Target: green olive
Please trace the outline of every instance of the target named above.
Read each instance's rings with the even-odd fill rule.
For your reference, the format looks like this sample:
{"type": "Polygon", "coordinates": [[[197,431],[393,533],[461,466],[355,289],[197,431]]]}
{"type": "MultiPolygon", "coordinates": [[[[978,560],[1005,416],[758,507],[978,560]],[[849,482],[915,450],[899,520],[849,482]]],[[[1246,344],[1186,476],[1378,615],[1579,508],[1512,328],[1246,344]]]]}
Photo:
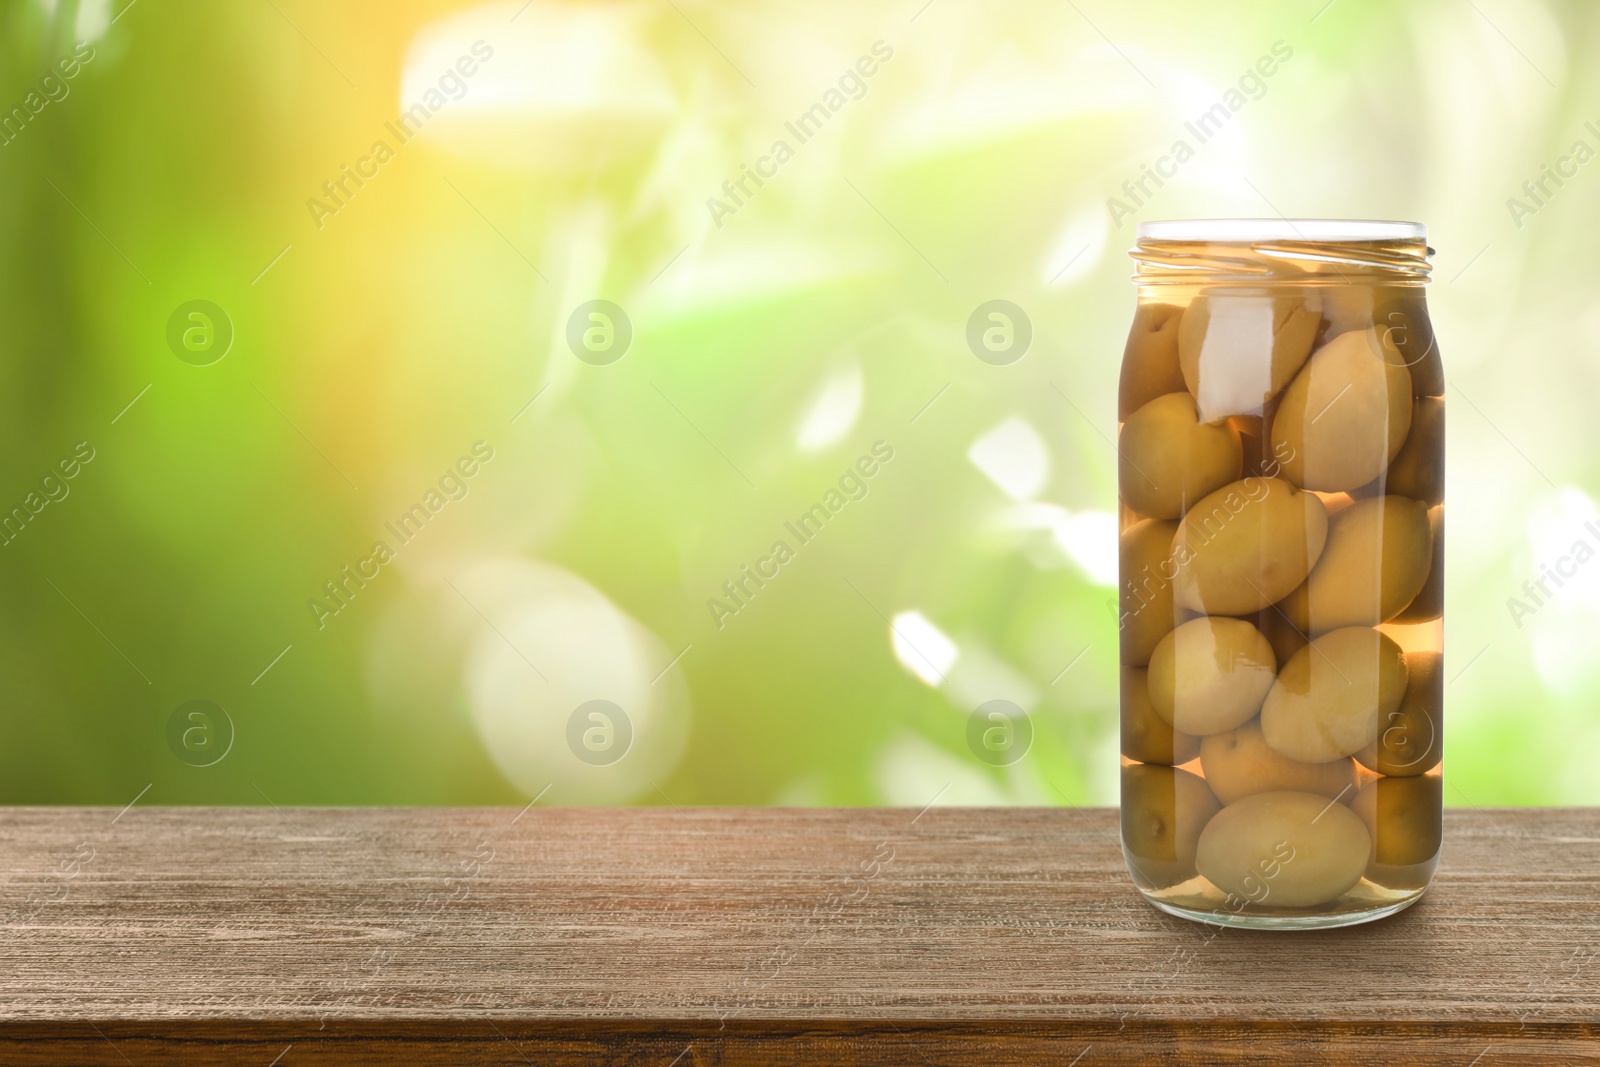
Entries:
{"type": "Polygon", "coordinates": [[[1409,430],[1412,412],[1411,381],[1398,353],[1382,343],[1374,330],[1341,334],[1313,354],[1286,389],[1270,430],[1274,453],[1288,456],[1283,463],[1284,476],[1302,488],[1330,492],[1353,490],[1375,479],[1397,455],[1409,430]]]}
{"type": "Polygon", "coordinates": [[[1192,878],[1195,873],[1195,852],[1202,830],[1221,807],[1202,778],[1189,772],[1165,766],[1141,763],[1125,766],[1122,771],[1121,830],[1127,862],[1138,880],[1150,888],[1165,888],[1192,878]]]}
{"type": "Polygon", "coordinates": [[[1257,290],[1215,290],[1196,297],[1185,313],[1179,331],[1179,357],[1183,375],[1203,422],[1215,422],[1237,414],[1259,414],[1265,404],[1282,390],[1305,361],[1321,318],[1300,296],[1268,294],[1257,290]]]}
{"type": "Polygon", "coordinates": [[[1261,707],[1261,728],[1267,744],[1290,759],[1313,763],[1329,762],[1361,752],[1378,737],[1379,727],[1398,708],[1407,688],[1407,670],[1401,649],[1391,638],[1377,631],[1359,626],[1333,630],[1313,640],[1283,667],[1261,707]]]}
{"type": "Polygon", "coordinates": [[[1428,519],[1432,542],[1432,552],[1427,578],[1421,590],[1405,609],[1391,620],[1396,623],[1411,624],[1439,619],[1442,615],[1444,594],[1444,507],[1440,505],[1429,510],[1428,519]]]}
{"type": "Polygon", "coordinates": [[[1283,598],[1303,582],[1322,553],[1328,530],[1327,511],[1318,496],[1300,491],[1282,478],[1247,478],[1220,489],[1197,502],[1185,516],[1173,541],[1172,558],[1177,575],[1175,603],[1180,607],[1211,615],[1242,615],[1255,613],[1283,598]]]}
{"type": "Polygon", "coordinates": [[[1388,776],[1405,777],[1425,774],[1440,763],[1442,758],[1443,658],[1441,653],[1421,651],[1404,654],[1408,677],[1406,690],[1399,707],[1380,720],[1377,739],[1354,756],[1367,769],[1388,776]]]}
{"type": "Polygon", "coordinates": [[[1411,378],[1414,397],[1442,396],[1446,390],[1441,356],[1424,297],[1419,289],[1400,288],[1386,295],[1374,310],[1374,327],[1399,355],[1411,378]]]}
{"type": "Polygon", "coordinates": [[[1367,783],[1356,796],[1350,807],[1366,826],[1372,838],[1371,861],[1379,864],[1405,866],[1428,862],[1437,856],[1442,838],[1442,782],[1438,775],[1422,775],[1410,777],[1382,777],[1367,783]]]}
{"type": "Polygon", "coordinates": [[[1347,799],[1356,791],[1356,764],[1348,758],[1325,763],[1305,763],[1289,759],[1267,745],[1258,724],[1250,722],[1234,730],[1205,736],[1200,743],[1200,758],[1206,781],[1219,800],[1226,805],[1251,794],[1284,790],[1319,794],[1330,799],[1347,799]]]}
{"type": "Polygon", "coordinates": [[[1269,908],[1301,908],[1327,904],[1356,886],[1366,869],[1371,849],[1370,833],[1352,810],[1319,794],[1294,791],[1273,791],[1249,795],[1224,807],[1204,828],[1196,845],[1197,871],[1233,899],[1269,908]]]}
{"type": "Polygon", "coordinates": [[[1216,426],[1198,423],[1193,399],[1186,393],[1172,393],[1154,399],[1129,416],[1119,433],[1119,482],[1124,504],[1139,514],[1160,519],[1176,519],[1194,502],[1239,477],[1242,450],[1236,430],[1225,423],[1216,426]]]}
{"type": "Polygon", "coordinates": [[[1140,407],[1161,395],[1187,391],[1178,357],[1177,336],[1183,309],[1175,305],[1141,303],[1137,309],[1124,352],[1119,385],[1118,419],[1125,419],[1140,407]]]}
{"type": "Polygon", "coordinates": [[[1429,572],[1433,545],[1425,506],[1409,498],[1391,495],[1356,502],[1330,517],[1326,544],[1307,580],[1279,604],[1293,626],[1310,635],[1348,626],[1375,626],[1400,614],[1421,591],[1429,572]]]}
{"type": "Polygon", "coordinates": [[[1175,730],[1170,723],[1158,715],[1150,703],[1146,669],[1134,667],[1123,667],[1121,681],[1121,753],[1128,758],[1144,763],[1171,765],[1187,763],[1200,753],[1199,738],[1175,730]]]}
{"type": "Polygon", "coordinates": [[[1146,666],[1156,645],[1174,628],[1176,620],[1173,596],[1172,541],[1178,526],[1177,522],[1147,519],[1132,525],[1121,534],[1119,540],[1121,589],[1119,624],[1122,663],[1135,666],[1146,666]]]}
{"type": "Polygon", "coordinates": [[[1414,400],[1410,428],[1403,444],[1380,483],[1375,483],[1368,488],[1381,487],[1383,492],[1412,498],[1430,506],[1441,503],[1444,496],[1444,399],[1435,397],[1422,397],[1414,400]]]}
{"type": "Polygon", "coordinates": [[[1153,653],[1148,671],[1149,696],[1153,708],[1164,720],[1186,734],[1203,735],[1233,729],[1254,717],[1275,679],[1276,665],[1271,646],[1255,627],[1245,620],[1222,617],[1202,617],[1185,622],[1164,638],[1153,653]]]}

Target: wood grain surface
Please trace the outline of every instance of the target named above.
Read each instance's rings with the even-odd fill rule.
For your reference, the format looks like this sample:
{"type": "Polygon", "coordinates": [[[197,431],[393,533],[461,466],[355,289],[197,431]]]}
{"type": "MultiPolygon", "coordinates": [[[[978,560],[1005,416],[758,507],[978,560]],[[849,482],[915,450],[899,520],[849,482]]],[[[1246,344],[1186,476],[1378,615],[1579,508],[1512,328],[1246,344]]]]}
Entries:
{"type": "Polygon", "coordinates": [[[0,826],[0,1063],[206,1064],[762,1064],[1457,1063],[1464,1065],[1600,1063],[1600,810],[1447,811],[1445,858],[1424,901],[1389,921],[1335,931],[1276,935],[1208,927],[1165,916],[1138,899],[1122,867],[1114,811],[1061,809],[795,810],[754,809],[130,809],[3,809],[0,826]]]}

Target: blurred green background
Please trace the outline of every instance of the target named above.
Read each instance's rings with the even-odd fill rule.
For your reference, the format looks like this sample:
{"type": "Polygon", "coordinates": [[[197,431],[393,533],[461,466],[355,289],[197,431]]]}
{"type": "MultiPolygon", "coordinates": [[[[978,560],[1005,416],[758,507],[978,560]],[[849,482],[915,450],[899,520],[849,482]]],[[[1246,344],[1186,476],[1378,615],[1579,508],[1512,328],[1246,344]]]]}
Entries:
{"type": "Polygon", "coordinates": [[[0,510],[11,517],[0,548],[0,803],[207,803],[1055,804],[1116,802],[1114,389],[1133,298],[1127,249],[1144,218],[1287,215],[1424,220],[1437,253],[1430,299],[1450,378],[1447,803],[1480,805],[1599,802],[1600,561],[1573,565],[1530,614],[1509,603],[1583,542],[1600,547],[1594,399],[1600,386],[1600,162],[1600,9],[1580,3],[1314,1],[1274,4],[841,3],[5,0],[0,17],[0,510]],[[971,712],[997,698],[1026,709],[1033,734],[1025,758],[993,767],[967,741],[971,712]],[[994,298],[1023,308],[1033,336],[1020,360],[986,363],[967,344],[968,318],[994,298]],[[1232,88],[1239,106],[1169,181],[1126,191],[1232,88]],[[1273,48],[1290,54],[1269,78],[1240,81],[1273,48]],[[799,537],[787,527],[820,503],[827,522],[799,537]]]}

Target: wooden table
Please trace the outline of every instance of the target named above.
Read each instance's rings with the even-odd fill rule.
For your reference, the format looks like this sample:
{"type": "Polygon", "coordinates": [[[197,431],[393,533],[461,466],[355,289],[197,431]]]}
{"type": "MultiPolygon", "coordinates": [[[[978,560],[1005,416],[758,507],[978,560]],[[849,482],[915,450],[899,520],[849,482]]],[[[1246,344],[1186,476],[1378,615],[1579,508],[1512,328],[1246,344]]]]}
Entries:
{"type": "Polygon", "coordinates": [[[1445,860],[1430,895],[1404,914],[1377,924],[1323,933],[1267,934],[1200,926],[1166,916],[1138,900],[1121,866],[1114,811],[1058,809],[800,810],[742,809],[130,809],[0,810],[0,1063],[159,1064],[661,1064],[1101,1064],[1346,1063],[1498,1065],[1600,1062],[1600,810],[1448,811],[1445,860]]]}

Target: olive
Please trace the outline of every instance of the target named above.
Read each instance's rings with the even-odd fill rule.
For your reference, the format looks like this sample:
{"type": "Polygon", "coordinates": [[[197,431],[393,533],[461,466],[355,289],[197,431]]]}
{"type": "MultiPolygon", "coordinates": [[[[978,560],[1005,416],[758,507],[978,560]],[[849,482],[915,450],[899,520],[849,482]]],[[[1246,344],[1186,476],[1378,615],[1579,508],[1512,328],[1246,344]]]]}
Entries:
{"type": "Polygon", "coordinates": [[[1138,879],[1153,888],[1165,888],[1194,877],[1196,846],[1203,829],[1221,807],[1202,778],[1187,771],[1166,766],[1137,763],[1122,768],[1121,830],[1127,861],[1138,879]]]}
{"type": "Polygon", "coordinates": [[[1374,626],[1398,616],[1417,596],[1427,580],[1433,548],[1427,512],[1422,504],[1409,498],[1391,495],[1355,502],[1330,517],[1326,545],[1305,583],[1283,599],[1279,606],[1296,628],[1310,635],[1348,626],[1374,626]]]}
{"type": "Polygon", "coordinates": [[[1444,507],[1440,505],[1429,510],[1428,519],[1432,542],[1432,552],[1426,580],[1421,590],[1405,609],[1389,621],[1404,624],[1412,624],[1438,619],[1442,616],[1445,580],[1443,523],[1444,519],[1444,507]]]}
{"type": "Polygon", "coordinates": [[[1119,433],[1119,480],[1124,504],[1139,514],[1160,519],[1177,519],[1194,502],[1238,478],[1241,464],[1241,446],[1237,432],[1229,424],[1209,425],[1197,421],[1193,399],[1186,393],[1172,393],[1154,399],[1130,415],[1119,433]]]}
{"type": "Polygon", "coordinates": [[[1404,654],[1408,677],[1405,693],[1398,708],[1379,720],[1377,739],[1354,756],[1364,767],[1383,775],[1404,777],[1424,774],[1439,764],[1442,758],[1443,656],[1438,652],[1420,651],[1404,654]]]}
{"type": "Polygon", "coordinates": [[[1119,539],[1121,589],[1119,623],[1122,663],[1135,666],[1146,666],[1155,647],[1174,627],[1173,580],[1175,576],[1171,562],[1171,547],[1178,523],[1147,518],[1124,530],[1119,539]]]}
{"type": "Polygon", "coordinates": [[[1202,617],[1183,623],[1164,638],[1153,653],[1148,671],[1149,699],[1157,714],[1184,734],[1204,735],[1232,729],[1254,717],[1275,680],[1276,664],[1270,644],[1249,621],[1223,617],[1202,617]]]}
{"type": "Polygon", "coordinates": [[[1137,309],[1124,352],[1119,383],[1118,419],[1125,419],[1140,407],[1161,395],[1187,391],[1178,357],[1177,336],[1183,309],[1175,305],[1160,303],[1141,303],[1137,309]]]}
{"type": "Polygon", "coordinates": [[[1377,739],[1380,725],[1399,707],[1407,687],[1407,668],[1400,648],[1391,638],[1371,628],[1349,627],[1331,631],[1314,639],[1283,667],[1261,706],[1261,729],[1269,746],[1291,759],[1313,763],[1328,762],[1360,752],[1377,739]]]}
{"type": "Polygon", "coordinates": [[[1196,850],[1197,871],[1230,896],[1264,907],[1300,908],[1326,904],[1354,888],[1366,870],[1371,849],[1370,834],[1362,821],[1348,808],[1319,794],[1294,791],[1273,791],[1250,795],[1227,805],[1201,831],[1196,850]]]}
{"type": "Polygon", "coordinates": [[[1444,399],[1435,397],[1424,397],[1414,400],[1409,432],[1403,444],[1382,479],[1364,488],[1364,495],[1373,495],[1378,491],[1409,497],[1430,506],[1441,503],[1444,495],[1444,399]]]}
{"type": "Polygon", "coordinates": [[[1211,615],[1251,615],[1282,599],[1303,582],[1322,553],[1328,530],[1326,508],[1315,494],[1302,492],[1280,478],[1247,478],[1224,487],[1197,502],[1185,516],[1173,541],[1172,560],[1177,576],[1174,602],[1180,607],[1211,615]]]}
{"type": "Polygon", "coordinates": [[[1442,837],[1442,781],[1437,775],[1423,775],[1410,777],[1380,777],[1362,786],[1350,808],[1367,827],[1372,839],[1371,861],[1384,865],[1406,866],[1430,861],[1438,855],[1442,837]]]}
{"type": "Polygon", "coordinates": [[[1276,455],[1282,448],[1284,476],[1302,488],[1330,492],[1353,490],[1377,478],[1397,455],[1409,430],[1412,412],[1411,380],[1396,350],[1383,344],[1373,330],[1341,334],[1313,354],[1286,389],[1271,426],[1270,437],[1276,455]]]}
{"type": "Polygon", "coordinates": [[[1257,722],[1249,722],[1235,730],[1210,735],[1203,738],[1199,746],[1201,763],[1207,783],[1220,801],[1226,805],[1251,794],[1283,790],[1316,793],[1332,799],[1348,800],[1355,790],[1357,774],[1355,762],[1348,758],[1323,763],[1306,763],[1289,759],[1267,745],[1257,722]]]}
{"type": "Polygon", "coordinates": [[[1441,355],[1424,298],[1419,290],[1398,289],[1384,295],[1373,310],[1373,325],[1388,345],[1393,347],[1410,374],[1415,397],[1442,396],[1446,389],[1441,355]]]}
{"type": "Polygon", "coordinates": [[[1174,730],[1171,724],[1156,713],[1150,702],[1146,669],[1123,666],[1121,684],[1121,752],[1125,757],[1144,763],[1171,765],[1186,763],[1196,758],[1200,750],[1199,738],[1174,730]]]}

